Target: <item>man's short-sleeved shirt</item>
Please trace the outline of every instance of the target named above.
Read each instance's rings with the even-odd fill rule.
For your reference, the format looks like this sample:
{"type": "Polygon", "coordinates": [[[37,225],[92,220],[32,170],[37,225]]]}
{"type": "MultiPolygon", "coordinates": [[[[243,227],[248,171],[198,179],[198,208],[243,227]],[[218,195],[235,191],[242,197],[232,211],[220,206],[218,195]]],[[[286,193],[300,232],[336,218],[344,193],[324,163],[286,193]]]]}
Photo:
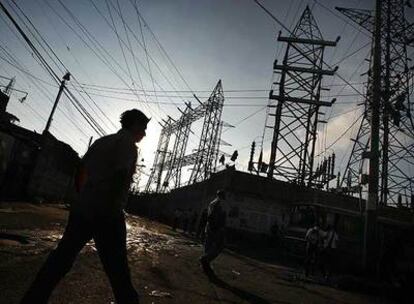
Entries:
{"type": "Polygon", "coordinates": [[[308,230],[304,239],[309,243],[313,245],[318,245],[320,242],[323,236],[322,237],[322,232],[318,229],[314,227],[313,227],[309,229],[308,230]]]}
{"type": "Polygon", "coordinates": [[[118,214],[122,211],[126,204],[128,196],[128,192],[132,177],[135,171],[137,158],[137,149],[132,134],[127,130],[122,129],[118,132],[98,139],[89,149],[82,160],[83,165],[87,175],[86,182],[79,194],[79,198],[74,205],[74,210],[79,212],[86,216],[101,215],[106,216],[110,216],[118,214]],[[127,172],[128,176],[127,182],[123,186],[123,188],[117,198],[111,198],[110,192],[113,187],[113,176],[120,170],[127,172]]]}

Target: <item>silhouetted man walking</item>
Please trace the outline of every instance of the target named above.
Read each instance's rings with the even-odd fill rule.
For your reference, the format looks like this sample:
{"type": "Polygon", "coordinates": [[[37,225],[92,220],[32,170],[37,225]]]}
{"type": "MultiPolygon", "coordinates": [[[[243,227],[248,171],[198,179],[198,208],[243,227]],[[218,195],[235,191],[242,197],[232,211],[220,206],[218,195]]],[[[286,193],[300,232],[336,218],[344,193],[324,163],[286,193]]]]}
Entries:
{"type": "Polygon", "coordinates": [[[224,250],[225,239],[226,214],[224,210],[222,201],[226,200],[225,199],[225,192],[218,189],[216,198],[209,204],[207,214],[207,221],[205,229],[204,255],[200,259],[201,266],[202,266],[205,273],[210,276],[214,276],[214,273],[209,264],[224,250]]]}
{"type": "Polygon", "coordinates": [[[129,188],[135,168],[137,157],[137,149],[136,144],[146,135],[145,130],[150,119],[137,109],[133,109],[122,113],[120,121],[123,128],[116,133],[98,139],[89,149],[83,158],[77,179],[78,198],[72,206],[65,232],[57,247],[49,256],[24,297],[21,303],[40,304],[47,303],[50,295],[60,280],[70,269],[76,257],[80,251],[89,240],[93,239],[105,271],[109,278],[117,304],[139,304],[138,294],[132,284],[127,260],[125,219],[123,210],[126,204],[129,188]]]}

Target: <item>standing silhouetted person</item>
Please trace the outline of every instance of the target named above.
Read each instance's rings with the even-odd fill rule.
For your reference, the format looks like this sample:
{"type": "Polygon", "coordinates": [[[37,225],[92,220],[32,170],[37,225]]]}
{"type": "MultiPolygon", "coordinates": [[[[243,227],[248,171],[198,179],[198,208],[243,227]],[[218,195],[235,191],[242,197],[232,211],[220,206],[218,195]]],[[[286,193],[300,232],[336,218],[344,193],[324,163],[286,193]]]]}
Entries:
{"type": "Polygon", "coordinates": [[[176,208],[174,212],[174,216],[172,228],[175,231],[180,225],[181,220],[182,216],[182,212],[181,209],[176,208]]]}
{"type": "Polygon", "coordinates": [[[196,234],[196,238],[203,242],[204,242],[205,236],[205,228],[207,221],[207,217],[208,213],[207,208],[204,208],[200,216],[199,225],[198,223],[196,234]]]}
{"type": "Polygon", "coordinates": [[[190,234],[194,233],[194,230],[195,232],[198,217],[198,213],[195,211],[194,210],[191,214],[190,224],[189,228],[189,232],[190,234]]]}
{"type": "Polygon", "coordinates": [[[321,262],[320,260],[322,274],[324,275],[325,279],[329,279],[335,269],[335,265],[339,264],[338,263],[337,258],[337,245],[339,238],[335,228],[333,225],[329,225],[324,238],[323,244],[323,248],[321,254],[321,262]]]}
{"type": "Polygon", "coordinates": [[[71,268],[74,261],[79,252],[89,240],[93,239],[105,271],[110,281],[117,304],[135,304],[139,303],[138,295],[131,281],[127,258],[125,218],[123,210],[126,204],[130,185],[135,168],[137,157],[137,149],[136,144],[146,135],[145,130],[150,119],[137,109],[133,109],[122,113],[120,121],[123,128],[116,133],[98,139],[89,149],[83,158],[76,180],[76,184],[79,195],[77,200],[72,204],[66,229],[56,249],[53,250],[40,270],[30,288],[25,295],[21,303],[42,304],[47,303],[51,293],[62,278],[71,268]]]}
{"type": "Polygon", "coordinates": [[[210,264],[222,251],[224,249],[225,237],[226,215],[224,209],[223,202],[225,199],[225,192],[218,189],[216,198],[209,204],[207,214],[207,221],[205,231],[204,253],[200,260],[201,265],[205,273],[210,276],[215,274],[211,268],[210,264]]]}
{"type": "Polygon", "coordinates": [[[306,246],[305,269],[305,275],[308,277],[309,273],[313,274],[314,269],[318,263],[320,246],[323,238],[322,237],[320,229],[318,224],[316,223],[312,228],[308,229],[305,236],[306,246]]]}
{"type": "Polygon", "coordinates": [[[187,233],[189,228],[190,219],[191,213],[191,209],[187,209],[189,210],[184,210],[183,213],[183,224],[182,228],[185,233],[187,233]]]}

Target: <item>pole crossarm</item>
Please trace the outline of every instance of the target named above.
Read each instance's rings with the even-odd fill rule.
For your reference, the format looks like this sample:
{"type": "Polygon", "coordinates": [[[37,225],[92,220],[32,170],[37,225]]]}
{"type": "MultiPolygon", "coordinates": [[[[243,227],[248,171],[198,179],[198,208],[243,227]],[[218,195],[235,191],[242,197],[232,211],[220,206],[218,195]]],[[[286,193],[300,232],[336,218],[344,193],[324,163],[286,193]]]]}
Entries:
{"type": "MultiPolygon", "coordinates": [[[[272,99],[277,100],[282,102],[286,102],[286,101],[304,104],[310,105],[321,106],[328,106],[328,107],[332,106],[333,102],[321,101],[311,100],[309,99],[299,98],[284,96],[270,94],[269,98],[272,99]]],[[[270,105],[267,107],[271,108],[275,108],[278,106],[276,105],[270,105]]],[[[271,93],[273,92],[272,90],[271,93]]]]}
{"type": "Polygon", "coordinates": [[[329,46],[333,47],[337,45],[337,41],[331,41],[315,39],[309,39],[294,37],[286,37],[278,35],[278,41],[283,42],[293,43],[306,44],[316,45],[325,46],[329,46]]]}
{"type": "Polygon", "coordinates": [[[288,71],[291,72],[298,72],[314,74],[323,75],[334,75],[337,69],[331,70],[316,69],[301,67],[290,66],[274,64],[274,70],[288,71]]]}

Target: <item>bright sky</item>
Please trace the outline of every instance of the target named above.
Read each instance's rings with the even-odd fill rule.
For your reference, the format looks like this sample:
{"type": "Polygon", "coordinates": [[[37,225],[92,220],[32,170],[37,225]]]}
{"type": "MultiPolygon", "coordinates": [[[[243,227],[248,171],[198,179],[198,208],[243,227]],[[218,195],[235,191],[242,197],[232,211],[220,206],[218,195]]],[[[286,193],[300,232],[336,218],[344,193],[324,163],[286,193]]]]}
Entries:
{"type": "MultiPolygon", "coordinates": [[[[42,55],[61,78],[67,69],[74,76],[68,85],[82,104],[107,133],[114,133],[119,127],[119,116],[124,110],[136,107],[153,117],[148,129],[147,136],[140,145],[147,173],[151,167],[160,129],[159,122],[168,115],[176,119],[181,115],[176,106],[183,108],[184,101],[191,101],[193,105],[197,103],[190,92],[194,91],[204,102],[219,79],[222,80],[226,100],[222,119],[236,127],[223,131],[222,139],[233,146],[221,148],[230,155],[235,148],[239,151],[238,168],[246,169],[252,140],[259,141],[263,132],[268,93],[272,78],[272,67],[275,56],[281,61],[284,51],[284,45],[275,41],[278,33],[288,34],[251,0],[157,0],[87,0],[64,1],[60,0],[21,0],[16,2],[63,63],[54,63],[41,48],[42,55]],[[80,90],[80,84],[85,84],[84,89],[88,94],[80,90]],[[144,18],[139,20],[137,12],[144,18]]],[[[294,27],[306,5],[310,6],[325,40],[341,39],[336,48],[327,48],[324,61],[335,67],[339,61],[339,75],[355,85],[356,90],[363,91],[368,65],[364,60],[369,53],[370,36],[334,10],[335,6],[372,9],[374,0],[289,0],[263,0],[263,4],[290,29],[294,27]]],[[[29,93],[25,103],[20,103],[21,93],[13,93],[8,110],[19,117],[21,126],[42,132],[58,89],[56,84],[38,63],[5,15],[0,12],[0,76],[16,77],[15,88],[29,93]]],[[[351,148],[350,139],[357,132],[357,125],[338,140],[341,135],[361,113],[362,107],[356,106],[363,98],[336,76],[327,76],[324,81],[325,86],[333,85],[330,92],[325,93],[324,99],[329,100],[336,96],[337,101],[333,108],[325,111],[328,124],[320,126],[317,153],[322,152],[334,142],[333,148],[337,154],[337,171],[344,167],[351,148]]],[[[64,95],[53,121],[51,131],[56,137],[72,146],[80,155],[84,154],[90,136],[98,137],[64,95]]],[[[188,147],[188,154],[197,146],[202,124],[195,123],[188,147]]],[[[22,26],[24,18],[10,0],[2,0],[22,26]]],[[[264,144],[265,155],[270,149],[269,137],[271,133],[267,131],[264,144]]],[[[413,20],[414,9],[407,9],[407,19],[413,20]]],[[[7,80],[0,78],[0,84],[7,85],[7,80]]],[[[29,37],[38,45],[26,28],[29,37]]]]}

